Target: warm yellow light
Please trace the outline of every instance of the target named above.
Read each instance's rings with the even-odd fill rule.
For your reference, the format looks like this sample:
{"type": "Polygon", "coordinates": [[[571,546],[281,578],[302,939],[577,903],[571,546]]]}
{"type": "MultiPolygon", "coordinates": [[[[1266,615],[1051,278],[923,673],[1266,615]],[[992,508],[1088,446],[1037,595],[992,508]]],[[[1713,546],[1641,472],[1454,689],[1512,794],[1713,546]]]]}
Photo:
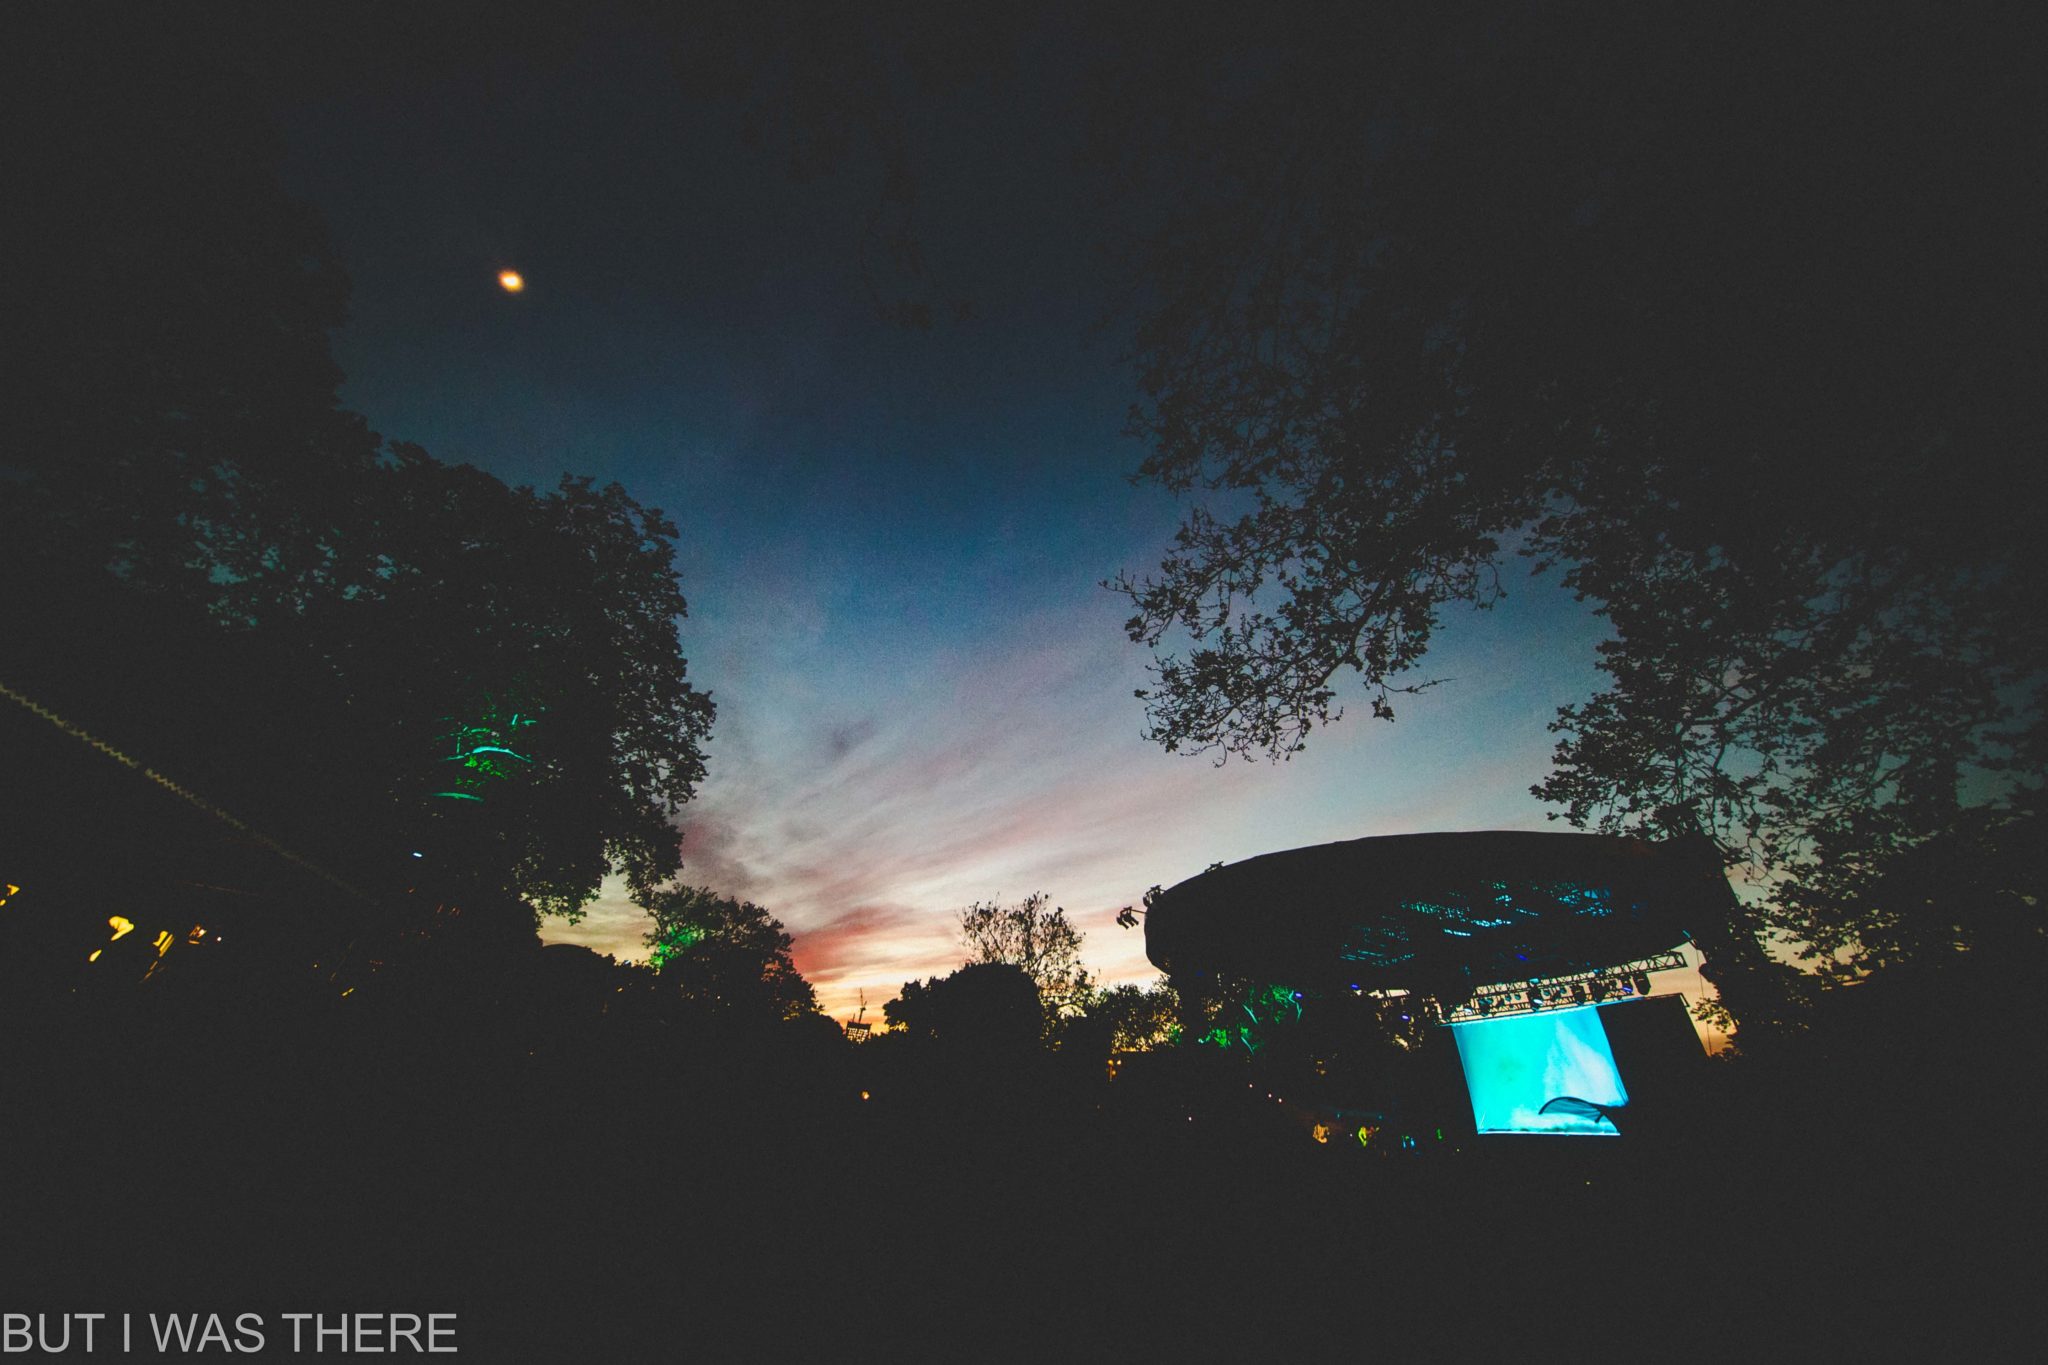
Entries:
{"type": "Polygon", "coordinates": [[[525,284],[522,276],[518,271],[504,270],[498,275],[498,281],[504,291],[511,293],[518,293],[524,290],[525,284]]]}
{"type": "Polygon", "coordinates": [[[864,1089],[859,1092],[861,1100],[866,1101],[870,1099],[870,1092],[864,1089]]]}
{"type": "Polygon", "coordinates": [[[108,926],[114,930],[111,941],[117,941],[134,930],[135,924],[124,916],[114,915],[108,921],[108,926]]]}
{"type": "Polygon", "coordinates": [[[175,940],[170,931],[166,930],[161,932],[152,942],[160,958],[173,944],[175,940]]]}
{"type": "Polygon", "coordinates": [[[21,888],[17,885],[9,883],[4,885],[4,893],[0,893],[0,905],[6,904],[8,899],[19,892],[21,888]]]}
{"type": "Polygon", "coordinates": [[[104,949],[96,949],[89,955],[88,960],[89,963],[97,961],[104,949]]]}
{"type": "Polygon", "coordinates": [[[196,944],[204,938],[205,934],[203,926],[195,924],[187,936],[187,942],[196,944]]]}

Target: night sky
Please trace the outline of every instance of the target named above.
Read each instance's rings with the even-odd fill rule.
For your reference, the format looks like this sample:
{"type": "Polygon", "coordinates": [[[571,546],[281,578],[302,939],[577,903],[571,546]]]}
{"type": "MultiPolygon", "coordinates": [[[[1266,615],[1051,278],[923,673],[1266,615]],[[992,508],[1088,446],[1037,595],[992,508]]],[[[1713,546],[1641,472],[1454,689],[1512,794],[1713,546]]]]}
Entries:
{"type": "MultiPolygon", "coordinates": [[[[1448,621],[1425,674],[1448,682],[1403,704],[1393,726],[1354,713],[1286,765],[1251,765],[1167,754],[1141,737],[1146,654],[1121,634],[1128,605],[1100,581],[1155,565],[1183,509],[1164,491],[1127,482],[1143,451],[1120,431],[1135,389],[1110,312],[1093,189],[1072,167],[1081,126],[1074,64],[1042,33],[1003,78],[918,104],[906,128],[919,180],[918,220],[936,286],[974,311],[919,332],[881,318],[875,298],[895,281],[863,265],[861,224],[875,203],[876,168],[855,155],[833,175],[797,184],[770,150],[745,146],[728,109],[685,88],[658,33],[619,22],[562,40],[420,64],[386,80],[330,79],[278,97],[288,186],[319,209],[355,287],[351,325],[336,338],[346,403],[381,432],[519,483],[550,485],[564,470],[617,482],[679,523],[691,675],[719,704],[706,785],[683,815],[685,880],[762,902],[796,934],[796,960],[832,1014],[879,1006],[906,980],[959,965],[954,913],[970,901],[1047,892],[1087,932],[1086,958],[1106,981],[1149,979],[1140,935],[1114,926],[1117,909],[1215,863],[1327,840],[1407,831],[1546,827],[1545,810],[1527,791],[1547,770],[1554,708],[1593,692],[1599,622],[1548,581],[1511,577],[1504,605],[1448,621]],[[524,273],[527,290],[509,296],[495,282],[506,267],[524,273]]],[[[638,958],[644,922],[615,881],[577,929],[549,925],[545,936],[638,958]]]]}

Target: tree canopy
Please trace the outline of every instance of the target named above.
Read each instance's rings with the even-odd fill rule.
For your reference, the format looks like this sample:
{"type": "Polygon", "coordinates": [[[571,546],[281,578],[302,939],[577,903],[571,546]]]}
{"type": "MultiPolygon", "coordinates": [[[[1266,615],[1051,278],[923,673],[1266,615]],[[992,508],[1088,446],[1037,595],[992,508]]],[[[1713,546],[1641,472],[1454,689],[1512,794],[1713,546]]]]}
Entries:
{"type": "Polygon", "coordinates": [[[892,1032],[961,1052],[1022,1054],[1041,1047],[1048,1016],[1035,982],[1020,965],[1004,962],[969,963],[946,976],[906,982],[898,996],[885,1004],[884,1015],[892,1032]]]}
{"type": "Polygon", "coordinates": [[[710,698],[688,684],[677,624],[686,609],[672,561],[676,529],[659,510],[642,507],[619,487],[566,476],[552,494],[508,487],[478,470],[441,466],[413,447],[399,447],[373,503],[374,569],[358,581],[319,593],[278,625],[320,652],[337,678],[344,704],[385,718],[386,768],[402,804],[430,812],[451,851],[509,874],[521,894],[543,911],[572,912],[594,893],[608,866],[624,870],[635,893],[647,892],[680,868],[672,819],[705,772],[701,747],[714,713],[710,698]]]}
{"type": "Polygon", "coordinates": [[[2039,124],[2022,113],[2028,73],[1989,36],[1929,8],[1846,29],[1815,15],[1688,16],[1504,4],[1457,17],[1387,6],[1326,13],[1315,26],[1255,21],[1176,51],[1150,115],[1174,136],[1129,137],[1135,178],[1198,186],[1128,244],[1140,298],[1136,356],[1144,396],[1132,424],[1151,446],[1139,475],[1197,502],[1156,574],[1122,579],[1132,640],[1160,651],[1145,699],[1152,738],[1171,750],[1285,757],[1342,714],[1348,673],[1378,717],[1430,679],[1417,672],[1446,608],[1497,602],[1513,556],[1552,571],[1610,622],[1601,693],[1559,713],[1556,771],[1537,790],[1575,824],[1613,831],[1706,832],[1773,887],[1768,922],[1847,971],[1878,965],[1911,947],[2040,933],[2031,886],[1995,877],[1910,933],[1879,891],[1912,849],[2037,845],[2043,690],[2042,568],[2012,490],[2043,444],[2040,385],[2000,326],[2040,310],[2033,221],[2009,197],[2042,148],[2039,124]]]}
{"type": "Polygon", "coordinates": [[[621,489],[569,476],[542,493],[383,439],[341,405],[328,335],[346,320],[348,282],[315,215],[281,188],[267,120],[236,79],[187,34],[187,45],[77,45],[15,83],[24,154],[15,168],[17,250],[35,261],[5,313],[25,397],[0,443],[0,491],[11,531],[0,543],[9,617],[71,614],[36,667],[37,701],[62,713],[87,709],[114,741],[175,774],[209,773],[215,799],[270,806],[264,822],[347,829],[357,863],[418,851],[452,893],[512,891],[538,911],[573,915],[613,867],[646,892],[680,868],[673,818],[701,781],[713,703],[689,683],[677,625],[687,610],[673,563],[677,526],[621,489]],[[101,668],[102,636],[113,636],[148,667],[101,668]],[[172,725],[143,691],[185,699],[172,725]]]}
{"type": "Polygon", "coordinates": [[[743,1023],[773,1020],[789,1023],[818,1012],[814,990],[796,968],[789,953],[794,941],[780,922],[761,906],[699,887],[673,886],[652,891],[641,902],[655,922],[646,939],[650,962],[663,984],[672,984],[688,1002],[712,1014],[743,1023]]]}
{"type": "Polygon", "coordinates": [[[961,934],[969,953],[968,965],[1007,963],[1020,968],[1036,986],[1050,1020],[1084,1010],[1092,991],[1092,982],[1079,956],[1083,935],[1070,924],[1062,907],[1048,908],[1049,897],[1041,891],[1010,907],[994,902],[976,902],[960,912],[961,934]]]}
{"type": "Polygon", "coordinates": [[[1175,987],[1163,977],[1144,987],[1126,983],[1095,994],[1087,1008],[1088,1019],[1097,1026],[1109,1053],[1150,1051],[1179,1040],[1180,999],[1175,987]]]}

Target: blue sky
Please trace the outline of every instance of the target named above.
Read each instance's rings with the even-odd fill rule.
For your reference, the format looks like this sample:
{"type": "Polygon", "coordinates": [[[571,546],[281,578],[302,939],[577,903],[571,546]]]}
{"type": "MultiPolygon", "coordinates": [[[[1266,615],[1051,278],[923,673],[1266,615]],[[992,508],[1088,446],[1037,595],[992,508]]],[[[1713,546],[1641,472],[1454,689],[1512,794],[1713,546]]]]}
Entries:
{"type": "MultiPolygon", "coordinates": [[[[1139,934],[1114,927],[1116,909],[1219,860],[1374,832],[1543,826],[1544,810],[1526,790],[1546,773],[1554,708],[1592,692],[1599,623],[1548,582],[1512,577],[1506,604],[1449,618],[1424,672],[1451,681],[1402,705],[1392,726],[1356,713],[1282,766],[1170,756],[1141,739],[1145,654],[1121,635],[1127,605],[1099,581],[1156,562],[1182,510],[1164,491],[1127,482],[1143,451],[1120,431],[1134,393],[1112,329],[1095,332],[1102,292],[1085,200],[1046,121],[1071,93],[1045,77],[1014,99],[955,98],[920,136],[923,215],[940,284],[973,299],[976,319],[919,334],[876,318],[855,227],[873,189],[858,165],[827,181],[795,186],[679,90],[660,58],[616,37],[542,65],[502,58],[425,82],[308,102],[288,119],[288,181],[323,213],[355,285],[353,321],[337,341],[349,403],[381,431],[519,482],[549,484],[565,470],[617,481],[680,525],[691,674],[720,704],[706,785],[682,819],[687,879],[764,903],[797,935],[797,962],[842,1017],[863,988],[876,1008],[905,980],[958,965],[954,914],[972,900],[1046,892],[1087,931],[1086,958],[1108,980],[1150,977],[1139,934]],[[503,295],[494,279],[508,265],[527,275],[525,294],[503,295]]],[[[639,916],[612,887],[579,928],[549,935],[638,956],[639,916]]]]}

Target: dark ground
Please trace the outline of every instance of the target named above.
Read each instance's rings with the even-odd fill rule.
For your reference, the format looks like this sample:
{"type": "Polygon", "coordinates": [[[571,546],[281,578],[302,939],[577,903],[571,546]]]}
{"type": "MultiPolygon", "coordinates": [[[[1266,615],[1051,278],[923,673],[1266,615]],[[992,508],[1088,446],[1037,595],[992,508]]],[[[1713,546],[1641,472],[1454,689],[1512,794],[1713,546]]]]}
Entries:
{"type": "Polygon", "coordinates": [[[1776,1062],[1711,1067],[1683,1121],[1616,1140],[1469,1138],[1379,1160],[1341,1143],[1319,1147],[1282,1116],[1170,1080],[1142,1104],[1033,1073],[930,1081],[858,1100],[859,1063],[735,1047],[707,1059],[590,1037],[514,1056],[462,1021],[364,1023],[369,1013],[256,1029],[166,1013],[8,1021],[1,1242],[8,1310],[240,1312],[458,1312],[460,1351],[481,1360],[1222,1359],[1325,1342],[1350,1356],[1499,1346],[1542,1359],[1618,1353],[1687,1358],[1715,1347],[1751,1359],[1954,1358],[1966,1345],[1999,1359],[2023,1353],[2039,1298],[2039,1043],[2019,1011],[1983,997],[1910,1043],[1848,1047],[1849,1025],[1776,1062]]]}

